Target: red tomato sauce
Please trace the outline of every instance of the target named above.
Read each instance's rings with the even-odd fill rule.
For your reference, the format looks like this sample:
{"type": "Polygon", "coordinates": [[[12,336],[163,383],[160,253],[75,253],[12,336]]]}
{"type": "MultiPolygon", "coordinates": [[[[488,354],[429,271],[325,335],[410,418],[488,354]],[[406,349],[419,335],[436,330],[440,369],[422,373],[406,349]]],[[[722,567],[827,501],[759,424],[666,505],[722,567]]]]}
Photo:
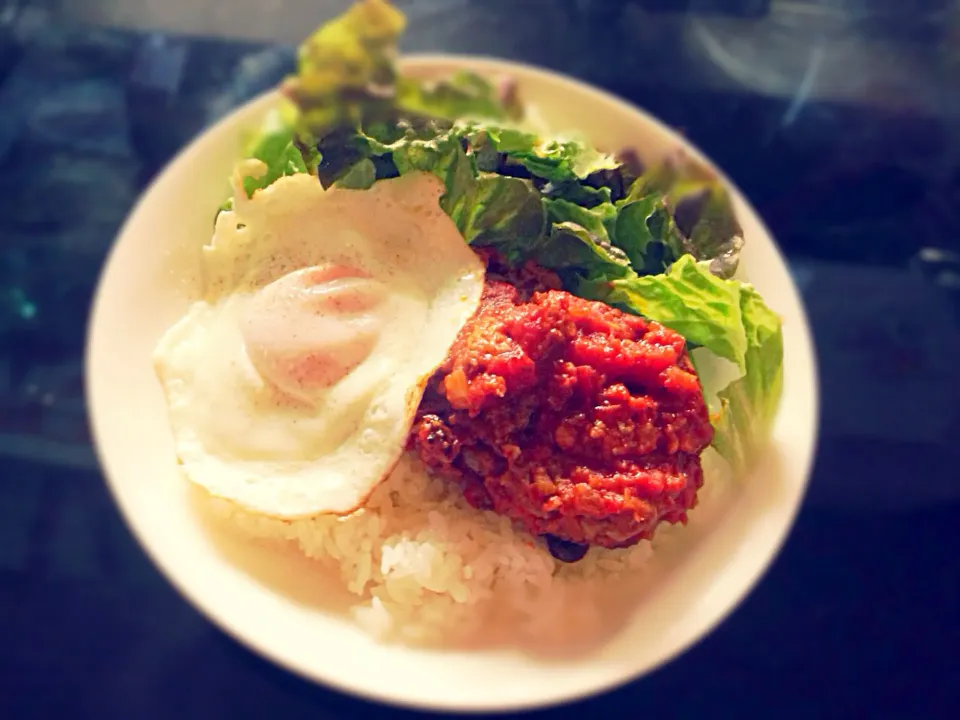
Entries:
{"type": "Polygon", "coordinates": [[[460,484],[468,501],[477,508],[491,509],[521,523],[533,534],[551,536],[573,543],[622,548],[652,537],[659,522],[684,523],[703,482],[700,454],[712,441],[712,429],[698,378],[679,333],[598,302],[581,299],[562,290],[555,274],[531,265],[518,272],[499,271],[493,257],[480,308],[461,331],[444,364],[431,379],[409,441],[429,467],[460,484]]]}

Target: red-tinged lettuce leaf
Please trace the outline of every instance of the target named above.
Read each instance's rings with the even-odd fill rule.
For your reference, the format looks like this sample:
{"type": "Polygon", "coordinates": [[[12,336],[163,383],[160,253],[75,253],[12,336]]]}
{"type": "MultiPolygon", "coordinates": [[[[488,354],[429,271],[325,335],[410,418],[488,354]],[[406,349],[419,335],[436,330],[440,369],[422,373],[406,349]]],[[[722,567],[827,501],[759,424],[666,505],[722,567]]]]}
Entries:
{"type": "Polygon", "coordinates": [[[282,87],[284,93],[301,107],[303,127],[319,139],[342,127],[363,128],[374,122],[391,122],[403,117],[418,117],[448,119],[473,118],[495,120],[519,120],[522,116],[522,107],[514,93],[505,92],[486,79],[472,72],[460,72],[439,81],[428,81],[400,75],[395,62],[398,42],[406,26],[405,14],[386,0],[358,0],[342,14],[321,26],[299,48],[297,73],[286,79],[282,87]]]}
{"type": "Polygon", "coordinates": [[[722,278],[731,278],[736,272],[744,242],[742,230],[736,217],[730,196],[722,182],[709,171],[696,163],[677,159],[669,159],[640,176],[633,184],[623,203],[629,203],[651,196],[662,198],[671,211],[674,226],[665,242],[671,252],[670,263],[684,254],[689,254],[699,261],[710,261],[710,271],[722,278]]]}
{"type": "Polygon", "coordinates": [[[386,0],[358,0],[342,14],[322,25],[299,47],[297,73],[285,80],[281,90],[300,107],[302,126],[319,139],[340,126],[358,126],[368,119],[392,115],[397,74],[395,63],[398,41],[406,26],[405,15],[386,0]]]}

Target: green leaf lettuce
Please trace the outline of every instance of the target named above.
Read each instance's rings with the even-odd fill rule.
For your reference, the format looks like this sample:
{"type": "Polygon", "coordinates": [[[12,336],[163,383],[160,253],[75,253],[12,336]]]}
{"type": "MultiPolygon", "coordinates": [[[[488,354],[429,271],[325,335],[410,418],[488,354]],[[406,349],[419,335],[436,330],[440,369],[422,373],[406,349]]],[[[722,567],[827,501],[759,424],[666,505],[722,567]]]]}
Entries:
{"type": "Polygon", "coordinates": [[[753,286],[736,280],[719,278],[710,271],[709,262],[696,262],[691,255],[683,255],[666,273],[640,277],[586,280],[580,284],[577,293],[613,304],[674,329],[690,342],[734,363],[742,375],[717,393],[722,407],[713,421],[715,431],[714,446],[736,469],[741,470],[753,462],[769,436],[782,393],[783,371],[783,340],[780,319],[765,304],[753,286]]]}
{"type": "Polygon", "coordinates": [[[248,196],[287,174],[313,172],[325,186],[365,190],[378,180],[414,172],[433,172],[446,187],[439,203],[470,245],[496,248],[511,265],[530,260],[557,272],[569,292],[608,303],[676,330],[690,343],[734,364],[740,376],[717,393],[720,408],[713,418],[715,448],[739,470],[751,463],[769,435],[782,392],[782,333],[779,320],[751,286],[734,279],[744,239],[728,191],[708,169],[673,157],[645,171],[638,159],[601,152],[576,135],[555,136],[533,130],[515,91],[466,71],[431,83],[399,75],[393,60],[406,22],[404,15],[386,0],[360,0],[340,16],[321,27],[300,48],[297,74],[282,85],[287,100],[271,113],[244,146],[244,157],[257,157],[267,166],[264,175],[244,180],[248,196]]]}

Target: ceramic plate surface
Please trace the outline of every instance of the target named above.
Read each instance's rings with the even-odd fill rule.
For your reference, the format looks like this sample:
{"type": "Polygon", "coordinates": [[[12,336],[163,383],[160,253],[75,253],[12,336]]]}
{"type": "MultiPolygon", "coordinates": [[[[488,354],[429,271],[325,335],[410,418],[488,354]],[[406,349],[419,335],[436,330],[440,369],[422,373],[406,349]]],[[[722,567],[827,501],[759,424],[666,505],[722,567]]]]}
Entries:
{"type": "MultiPolygon", "coordinates": [[[[225,194],[243,129],[256,123],[277,97],[269,93],[245,105],[202,134],[176,157],[144,194],[126,222],[101,277],[88,337],[87,391],[94,432],[104,473],[125,519],[154,562],[185,597],[215,623],[254,650],[302,676],[360,696],[408,706],[466,711],[505,710],[549,705],[605,690],[648,672],[679,654],[707,633],[740,603],[778,553],[802,500],[814,451],[818,412],[815,358],[801,301],[777,247],[755,212],[735,189],[731,188],[746,241],[742,270],[784,322],[785,384],[773,442],[765,458],[748,477],[737,478],[735,496],[710,523],[690,522],[682,544],[618,634],[590,652],[558,660],[518,651],[438,652],[379,643],[316,600],[308,563],[300,558],[240,557],[240,549],[206,531],[194,506],[190,484],[179,475],[163,397],[151,363],[156,342],[198,296],[198,249],[211,238],[213,217],[225,194]]],[[[531,67],[487,59],[447,56],[405,57],[404,72],[432,78],[466,67],[486,75],[509,74],[518,80],[522,98],[534,103],[554,130],[578,129],[602,149],[637,148],[648,163],[680,148],[697,159],[703,156],[680,136],[640,110],[577,81],[531,67]]]]}

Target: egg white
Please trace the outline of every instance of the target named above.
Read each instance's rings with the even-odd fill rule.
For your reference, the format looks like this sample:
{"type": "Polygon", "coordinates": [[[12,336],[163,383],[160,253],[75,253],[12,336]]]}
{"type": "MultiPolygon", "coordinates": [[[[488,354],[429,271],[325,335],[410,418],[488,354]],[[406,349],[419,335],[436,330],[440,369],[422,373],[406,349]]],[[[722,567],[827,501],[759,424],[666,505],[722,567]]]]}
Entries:
{"type": "MultiPolygon", "coordinates": [[[[215,496],[229,499],[247,510],[283,519],[353,511],[391,470],[403,451],[427,379],[444,360],[461,327],[477,309],[483,286],[484,268],[437,202],[444,188],[435,175],[422,173],[381,181],[368,190],[325,189],[308,174],[285,177],[248,198],[243,193],[237,173],[234,210],[219,214],[212,242],[202,250],[203,296],[161,339],[155,351],[155,367],[165,394],[178,457],[186,476],[215,496]],[[291,395],[253,363],[243,330],[244,319],[263,305],[264,289],[302,269],[344,264],[361,271],[383,288],[383,298],[370,313],[376,328],[371,347],[359,363],[330,385],[291,395]]],[[[293,302],[276,315],[276,342],[311,343],[308,333],[315,331],[318,344],[324,343],[322,324],[311,330],[315,317],[303,302],[293,302]]]]}

